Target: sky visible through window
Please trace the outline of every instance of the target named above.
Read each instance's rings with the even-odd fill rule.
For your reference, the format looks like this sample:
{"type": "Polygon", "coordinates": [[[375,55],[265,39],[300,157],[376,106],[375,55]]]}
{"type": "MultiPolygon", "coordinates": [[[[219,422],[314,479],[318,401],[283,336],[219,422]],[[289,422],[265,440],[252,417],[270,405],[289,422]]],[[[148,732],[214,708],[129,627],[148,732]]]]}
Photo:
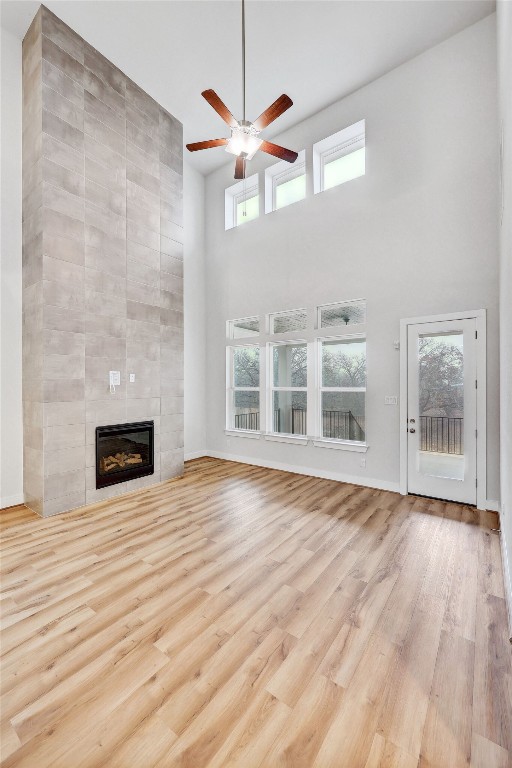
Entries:
{"type": "Polygon", "coordinates": [[[259,216],[259,195],[255,195],[243,202],[237,203],[236,214],[236,224],[240,225],[249,221],[253,220],[259,216]]]}
{"type": "Polygon", "coordinates": [[[306,192],[306,176],[302,175],[283,183],[279,184],[276,188],[276,195],[275,206],[276,210],[296,202],[305,198],[306,192]]]}
{"type": "Polygon", "coordinates": [[[343,183],[361,176],[365,174],[365,147],[343,156],[324,165],[324,180],[323,189],[326,190],[343,183]]]}

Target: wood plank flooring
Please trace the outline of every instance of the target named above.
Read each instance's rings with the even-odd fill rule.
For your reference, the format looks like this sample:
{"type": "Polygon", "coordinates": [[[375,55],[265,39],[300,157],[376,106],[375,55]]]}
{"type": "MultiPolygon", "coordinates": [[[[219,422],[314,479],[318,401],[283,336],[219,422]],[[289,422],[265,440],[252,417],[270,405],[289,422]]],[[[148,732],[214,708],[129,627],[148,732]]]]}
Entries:
{"type": "Polygon", "coordinates": [[[459,768],[504,768],[512,763],[512,675],[498,537],[490,531],[496,517],[468,507],[211,459],[188,462],[184,478],[52,518],[42,520],[19,508],[9,511],[2,526],[1,745],[2,766],[25,768],[229,768],[459,768]]]}

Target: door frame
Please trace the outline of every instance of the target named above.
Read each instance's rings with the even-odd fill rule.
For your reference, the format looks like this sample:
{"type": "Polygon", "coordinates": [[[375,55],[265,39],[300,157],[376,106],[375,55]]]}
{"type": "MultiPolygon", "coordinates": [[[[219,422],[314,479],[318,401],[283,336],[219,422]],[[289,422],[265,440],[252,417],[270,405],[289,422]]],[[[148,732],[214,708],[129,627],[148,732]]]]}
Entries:
{"type": "Polygon", "coordinates": [[[408,326],[434,322],[454,321],[468,319],[476,319],[477,340],[476,349],[477,383],[476,414],[477,432],[477,454],[476,461],[477,483],[477,509],[486,510],[486,365],[486,309],[400,319],[400,493],[408,496],[408,439],[407,435],[408,413],[408,326]]]}

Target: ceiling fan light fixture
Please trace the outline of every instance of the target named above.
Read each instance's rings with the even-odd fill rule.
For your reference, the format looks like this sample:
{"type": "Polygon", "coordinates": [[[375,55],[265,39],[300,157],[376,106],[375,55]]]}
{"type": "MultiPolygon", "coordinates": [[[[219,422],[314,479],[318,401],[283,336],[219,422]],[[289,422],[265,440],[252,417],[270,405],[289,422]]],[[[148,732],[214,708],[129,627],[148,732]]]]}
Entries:
{"type": "Polygon", "coordinates": [[[232,128],[231,132],[231,136],[226,147],[226,151],[234,155],[239,156],[243,155],[246,160],[251,160],[260,147],[263,142],[258,137],[250,125],[232,128]]]}

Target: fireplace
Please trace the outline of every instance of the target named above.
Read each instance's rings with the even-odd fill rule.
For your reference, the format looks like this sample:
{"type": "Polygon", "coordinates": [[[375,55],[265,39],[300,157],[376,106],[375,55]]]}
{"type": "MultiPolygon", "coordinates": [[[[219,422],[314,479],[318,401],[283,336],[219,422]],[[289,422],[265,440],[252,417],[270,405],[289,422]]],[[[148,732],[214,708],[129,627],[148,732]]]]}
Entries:
{"type": "Polygon", "coordinates": [[[148,421],[142,422],[96,427],[96,488],[103,488],[110,485],[153,474],[154,470],[154,421],[148,421]]]}

